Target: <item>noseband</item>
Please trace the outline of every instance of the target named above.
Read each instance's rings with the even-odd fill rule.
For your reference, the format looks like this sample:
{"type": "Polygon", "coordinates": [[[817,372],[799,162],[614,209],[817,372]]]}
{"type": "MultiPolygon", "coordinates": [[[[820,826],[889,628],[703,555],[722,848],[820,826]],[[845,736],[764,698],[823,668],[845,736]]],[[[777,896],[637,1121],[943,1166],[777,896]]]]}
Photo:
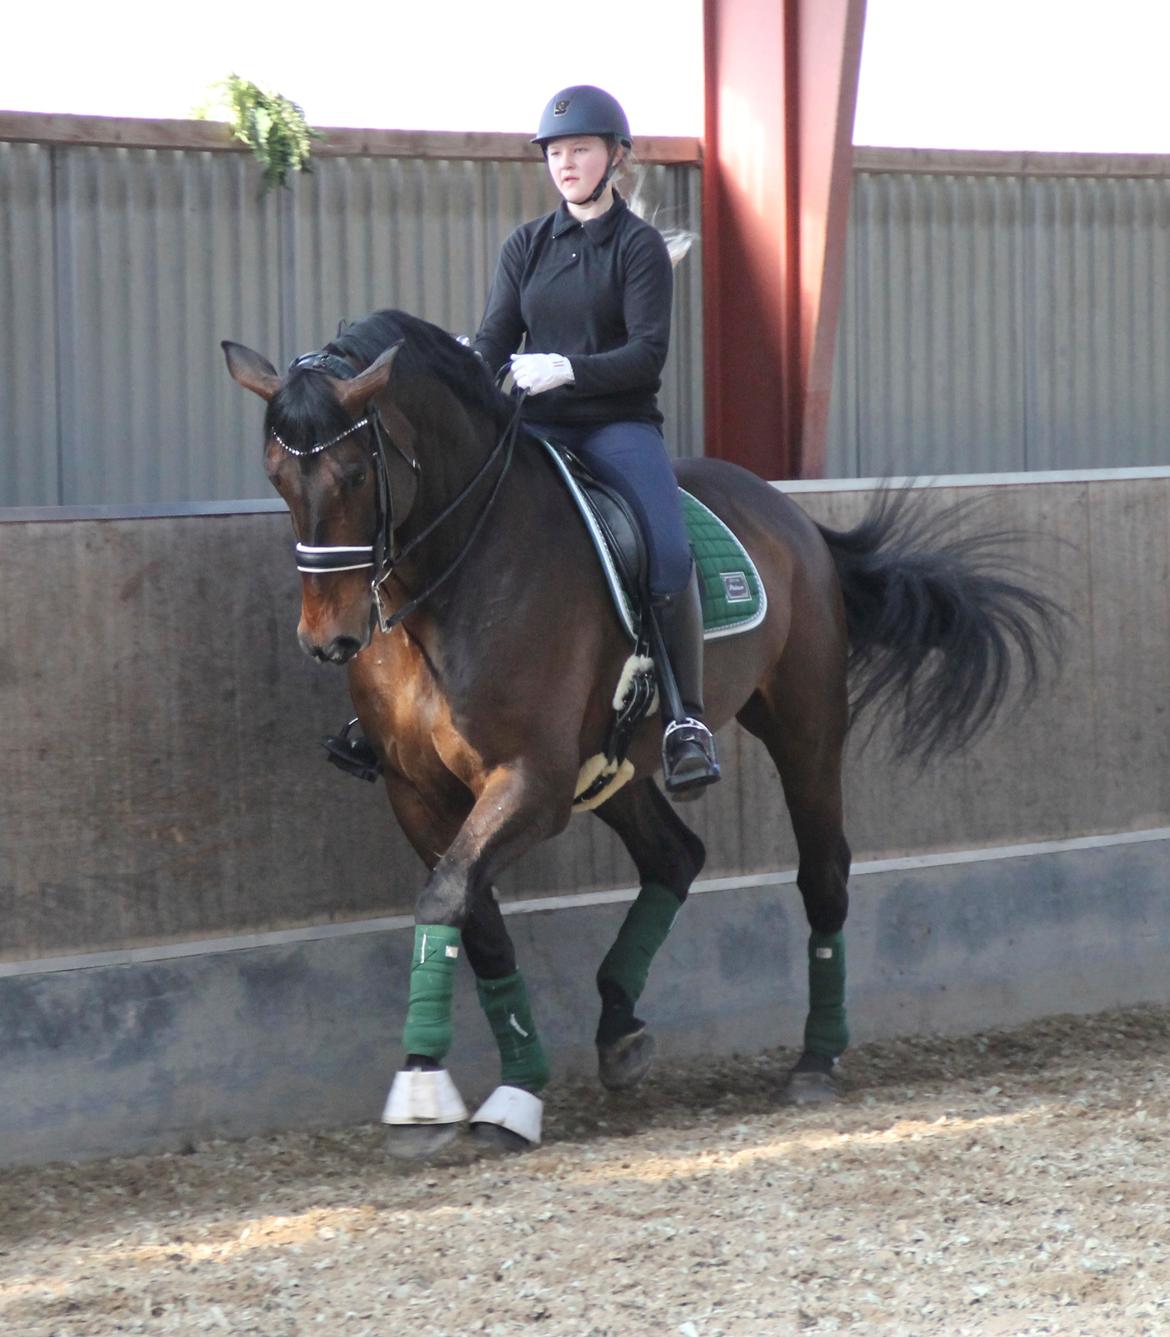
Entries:
{"type": "MultiPolygon", "coordinates": [[[[272,437],[285,452],[297,458],[313,457],[368,426],[372,430],[374,441],[371,456],[377,483],[374,543],[367,545],[294,545],[299,572],[317,575],[372,568],[370,591],[380,630],[387,633],[413,612],[453,574],[470,550],[492,507],[511,462],[520,419],[521,394],[512,417],[479,470],[450,503],[406,545],[399,548],[387,453],[387,441],[409,466],[420,484],[423,473],[419,461],[389,437],[375,403],[371,403],[367,415],[330,439],[304,449],[292,448],[273,432],[272,437]],[[492,489],[462,548],[444,571],[421,592],[391,614],[386,614],[381,587],[397,568],[453,512],[482,479],[502,453],[505,457],[492,489]]],[[[314,352],[295,359],[289,369],[321,370],[337,379],[351,379],[358,373],[348,362],[329,353],[314,352]]]]}

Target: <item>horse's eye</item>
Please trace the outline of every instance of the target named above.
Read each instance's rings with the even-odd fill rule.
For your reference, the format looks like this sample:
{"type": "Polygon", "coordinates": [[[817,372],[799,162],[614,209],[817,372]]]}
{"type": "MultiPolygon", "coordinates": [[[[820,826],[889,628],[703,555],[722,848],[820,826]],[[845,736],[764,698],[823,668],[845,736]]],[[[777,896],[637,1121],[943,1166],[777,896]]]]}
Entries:
{"type": "Polygon", "coordinates": [[[366,480],[367,475],[365,469],[358,469],[346,474],[345,479],[345,485],[352,490],[356,490],[363,486],[366,480]]]}

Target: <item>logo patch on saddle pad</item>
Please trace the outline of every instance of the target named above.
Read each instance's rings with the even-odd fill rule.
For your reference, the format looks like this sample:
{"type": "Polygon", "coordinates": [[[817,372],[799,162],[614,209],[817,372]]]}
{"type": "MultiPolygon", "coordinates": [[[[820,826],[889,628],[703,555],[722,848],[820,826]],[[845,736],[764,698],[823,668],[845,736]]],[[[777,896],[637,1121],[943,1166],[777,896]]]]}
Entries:
{"type": "Polygon", "coordinates": [[[729,603],[740,603],[751,601],[753,597],[745,572],[721,572],[720,577],[723,583],[725,600],[729,603]]]}

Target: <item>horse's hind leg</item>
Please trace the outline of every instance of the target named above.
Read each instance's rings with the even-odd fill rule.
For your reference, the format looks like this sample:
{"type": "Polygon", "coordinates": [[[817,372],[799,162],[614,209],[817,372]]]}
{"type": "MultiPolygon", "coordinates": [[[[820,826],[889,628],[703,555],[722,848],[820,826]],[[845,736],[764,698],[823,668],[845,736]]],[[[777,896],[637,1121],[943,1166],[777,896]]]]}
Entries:
{"type": "Polygon", "coordinates": [[[655,1047],[651,1032],[633,1012],[648,977],[650,966],[704,861],[705,851],[701,840],[684,825],[651,777],[627,785],[597,809],[597,815],[619,835],[639,871],[640,890],[598,971],[597,984],[601,998],[601,1013],[596,1038],[601,1083],[610,1089],[625,1089],[642,1081],[652,1065],[655,1047]]]}
{"type": "Polygon", "coordinates": [[[782,673],[749,700],[738,716],[740,724],[763,741],[779,770],[800,856],[797,879],[810,929],[808,948],[809,1005],[801,1057],[789,1075],[784,1095],[789,1103],[809,1103],[833,1098],[836,1061],[849,1043],[845,1005],[845,956],[843,927],[847,916],[850,851],[844,834],[841,771],[848,712],[843,662],[838,672],[800,673],[800,687],[782,673]]]}

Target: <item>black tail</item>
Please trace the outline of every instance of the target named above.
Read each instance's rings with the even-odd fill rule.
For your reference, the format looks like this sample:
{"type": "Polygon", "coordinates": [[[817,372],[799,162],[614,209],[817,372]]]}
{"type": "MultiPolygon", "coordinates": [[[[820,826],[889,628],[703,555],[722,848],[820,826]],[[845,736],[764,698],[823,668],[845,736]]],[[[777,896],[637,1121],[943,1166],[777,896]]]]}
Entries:
{"type": "Polygon", "coordinates": [[[1029,699],[1038,684],[1041,657],[1047,652],[1059,663],[1064,611],[1056,602],[1008,575],[1009,547],[1022,536],[1005,531],[958,535],[955,528],[980,500],[962,501],[933,514],[926,513],[923,495],[884,490],[860,525],[844,533],[818,526],[833,555],[844,596],[850,644],[850,669],[858,684],[852,704],[854,718],[879,699],[892,698],[900,714],[894,731],[899,755],[916,754],[924,761],[936,752],[956,750],[968,745],[990,722],[1010,690],[1015,647],[1023,669],[1022,699],[1029,699]]]}

